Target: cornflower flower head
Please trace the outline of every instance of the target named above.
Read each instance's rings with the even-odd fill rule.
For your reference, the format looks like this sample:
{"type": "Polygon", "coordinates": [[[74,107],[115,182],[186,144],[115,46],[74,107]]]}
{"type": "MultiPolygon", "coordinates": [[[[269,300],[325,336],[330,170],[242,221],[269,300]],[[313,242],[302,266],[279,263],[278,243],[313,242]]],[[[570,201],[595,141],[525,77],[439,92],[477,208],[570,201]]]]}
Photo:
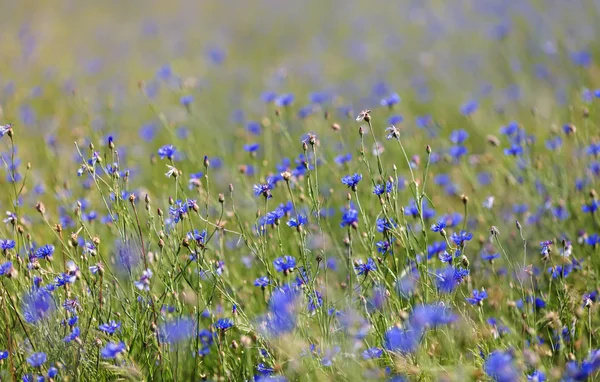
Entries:
{"type": "Polygon", "coordinates": [[[356,228],[358,224],[358,218],[359,214],[357,210],[352,207],[343,210],[342,220],[340,226],[343,227],[350,226],[354,228],[356,228]]]}
{"type": "Polygon", "coordinates": [[[161,160],[166,158],[170,160],[173,160],[177,151],[177,150],[174,145],[165,145],[158,149],[158,154],[161,160]]]}
{"type": "Polygon", "coordinates": [[[308,223],[308,220],[306,216],[298,214],[297,218],[291,218],[287,223],[288,226],[290,227],[294,227],[299,228],[304,225],[308,223]]]}
{"type": "Polygon", "coordinates": [[[24,318],[26,322],[34,324],[44,319],[47,319],[56,308],[56,303],[52,295],[45,289],[39,288],[25,294],[22,298],[22,303],[21,305],[24,318]]]}
{"type": "Polygon", "coordinates": [[[287,255],[274,260],[273,262],[275,269],[278,272],[288,273],[292,271],[296,265],[296,259],[291,256],[287,255]]]}
{"type": "Polygon", "coordinates": [[[382,348],[372,347],[363,351],[362,356],[364,360],[375,359],[380,358],[383,352],[382,348]]]}
{"type": "Polygon", "coordinates": [[[69,333],[65,338],[64,336],[63,342],[68,343],[70,343],[77,340],[80,336],[81,332],[79,327],[76,327],[72,329],[71,333],[69,333]]]}
{"type": "Polygon", "coordinates": [[[436,223],[431,225],[431,231],[436,232],[442,232],[446,226],[447,225],[445,220],[440,220],[440,221],[436,223]]]}
{"type": "Polygon", "coordinates": [[[285,211],[283,208],[279,207],[273,211],[269,212],[265,215],[265,223],[271,225],[275,225],[279,224],[279,222],[285,215],[285,211]]]}
{"type": "Polygon", "coordinates": [[[101,350],[100,355],[105,359],[113,359],[117,357],[123,352],[125,351],[126,347],[125,343],[121,341],[121,342],[117,343],[113,342],[108,342],[105,347],[101,350]]]}
{"type": "Polygon", "coordinates": [[[12,130],[13,125],[11,124],[7,124],[5,125],[0,125],[0,138],[1,138],[12,130]]]}
{"type": "Polygon", "coordinates": [[[254,286],[260,287],[264,289],[265,288],[270,284],[270,281],[268,277],[267,276],[263,276],[258,278],[254,280],[254,286]]]}
{"type": "Polygon", "coordinates": [[[484,370],[489,377],[498,382],[504,382],[519,381],[521,374],[514,364],[513,357],[510,353],[497,350],[489,355],[485,361],[484,366],[484,370]]]}
{"type": "Polygon", "coordinates": [[[387,139],[389,140],[393,138],[397,139],[400,137],[400,133],[396,126],[392,125],[385,129],[386,133],[387,133],[386,138],[387,139]]]}
{"type": "Polygon", "coordinates": [[[380,196],[384,194],[384,193],[388,193],[388,194],[392,192],[393,186],[392,182],[387,181],[385,185],[380,184],[376,184],[374,187],[373,194],[380,196]]]}
{"type": "Polygon", "coordinates": [[[15,242],[14,240],[6,239],[1,239],[0,242],[0,249],[5,252],[11,249],[15,248],[15,242]]]}
{"type": "Polygon", "coordinates": [[[387,218],[380,218],[376,220],[376,225],[378,232],[385,233],[385,232],[390,231],[396,228],[397,226],[396,222],[392,219],[388,220],[387,218]]]}
{"type": "Polygon", "coordinates": [[[470,241],[473,237],[472,233],[464,231],[460,231],[460,233],[454,232],[451,237],[452,240],[457,246],[462,247],[464,246],[465,242],[470,241]]]}
{"type": "Polygon", "coordinates": [[[11,261],[10,261],[0,264],[0,276],[8,276],[10,275],[12,270],[13,270],[13,265],[11,261]]]}
{"type": "Polygon", "coordinates": [[[44,245],[36,250],[34,257],[40,259],[46,259],[51,260],[55,249],[56,248],[52,245],[44,245]]]}
{"type": "Polygon", "coordinates": [[[258,197],[262,195],[263,196],[267,199],[273,198],[272,197],[271,191],[274,187],[273,183],[268,181],[267,183],[261,184],[255,184],[253,187],[254,195],[258,197]]]}
{"type": "Polygon", "coordinates": [[[42,352],[37,352],[39,353],[34,353],[30,355],[27,359],[27,363],[33,367],[35,368],[40,367],[47,361],[47,357],[46,353],[42,352]]]}
{"type": "Polygon", "coordinates": [[[421,330],[416,329],[403,329],[394,326],[385,333],[384,342],[384,347],[389,351],[404,354],[412,354],[417,350],[422,334],[421,330]]]}
{"type": "Polygon", "coordinates": [[[217,320],[217,321],[214,325],[215,328],[223,332],[227,331],[228,330],[234,326],[233,320],[229,318],[221,318],[217,320]]]}
{"type": "Polygon", "coordinates": [[[482,301],[488,297],[488,296],[487,292],[483,289],[480,291],[476,289],[474,289],[472,293],[472,297],[466,299],[467,302],[472,305],[480,305],[484,302],[482,301]]]}
{"type": "Polygon", "coordinates": [[[450,308],[441,303],[432,303],[434,304],[419,305],[415,307],[410,315],[409,320],[410,326],[416,330],[432,329],[444,325],[449,325],[457,320],[457,316],[452,312],[450,308]]]}
{"type": "Polygon", "coordinates": [[[109,335],[113,335],[115,332],[119,331],[121,327],[121,323],[120,322],[116,322],[112,319],[110,322],[103,324],[99,325],[99,330],[109,335]]]}
{"type": "Polygon", "coordinates": [[[195,327],[194,321],[188,318],[179,318],[171,321],[168,321],[161,324],[158,329],[159,336],[162,343],[175,344],[186,340],[190,338],[193,334],[195,327]]]}
{"type": "Polygon", "coordinates": [[[368,258],[367,262],[363,264],[362,260],[358,260],[355,265],[354,267],[357,272],[358,275],[368,275],[369,272],[377,270],[376,264],[372,258],[368,258]]]}
{"type": "Polygon", "coordinates": [[[362,175],[357,173],[354,174],[345,176],[341,179],[342,183],[350,188],[354,191],[356,191],[358,183],[362,180],[362,175]]]}
{"type": "Polygon", "coordinates": [[[142,275],[139,280],[135,281],[134,284],[139,290],[143,290],[148,291],[150,290],[150,279],[152,278],[153,274],[153,272],[149,269],[147,269],[143,271],[142,275]]]}

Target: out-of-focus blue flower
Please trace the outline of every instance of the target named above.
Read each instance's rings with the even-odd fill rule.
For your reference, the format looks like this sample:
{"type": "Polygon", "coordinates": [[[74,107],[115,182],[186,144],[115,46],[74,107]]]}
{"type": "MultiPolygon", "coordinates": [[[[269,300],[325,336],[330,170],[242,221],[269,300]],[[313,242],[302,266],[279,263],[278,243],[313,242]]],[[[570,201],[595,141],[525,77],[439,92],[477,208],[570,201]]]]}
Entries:
{"type": "Polygon", "coordinates": [[[415,352],[419,344],[422,333],[418,330],[406,329],[402,329],[397,327],[393,327],[385,333],[385,339],[384,346],[387,350],[404,354],[409,354],[415,352]]]}
{"type": "Polygon", "coordinates": [[[194,321],[188,318],[179,318],[171,321],[165,322],[159,326],[158,331],[161,342],[164,343],[173,344],[184,341],[192,336],[194,332],[195,326],[194,321]]]}
{"type": "Polygon", "coordinates": [[[30,355],[27,359],[27,362],[33,367],[39,367],[43,365],[46,361],[47,359],[47,355],[43,352],[37,352],[39,353],[34,353],[30,355]]]}
{"type": "Polygon", "coordinates": [[[101,351],[100,353],[103,359],[113,359],[117,357],[120,353],[124,352],[126,347],[124,342],[115,343],[113,342],[109,342],[101,351]]]}
{"type": "Polygon", "coordinates": [[[513,356],[507,352],[496,350],[489,355],[484,364],[484,369],[487,375],[497,382],[510,382],[519,381],[521,377],[521,374],[514,364],[513,356]]]}
{"type": "Polygon", "coordinates": [[[41,288],[25,294],[22,298],[22,310],[25,320],[29,323],[34,324],[40,321],[40,320],[48,318],[52,312],[56,309],[56,304],[53,297],[47,290],[41,288]]]}
{"type": "Polygon", "coordinates": [[[362,356],[364,360],[375,359],[380,358],[383,352],[383,350],[379,348],[375,347],[373,347],[363,351],[362,356]]]}

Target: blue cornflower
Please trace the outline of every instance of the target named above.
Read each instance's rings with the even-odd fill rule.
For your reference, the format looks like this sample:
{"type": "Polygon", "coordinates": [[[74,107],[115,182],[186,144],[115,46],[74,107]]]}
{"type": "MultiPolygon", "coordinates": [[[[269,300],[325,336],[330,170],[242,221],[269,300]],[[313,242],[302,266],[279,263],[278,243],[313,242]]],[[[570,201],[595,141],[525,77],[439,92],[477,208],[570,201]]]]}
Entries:
{"type": "Polygon", "coordinates": [[[469,136],[469,135],[466,130],[462,129],[458,129],[451,132],[450,136],[450,140],[453,144],[458,145],[464,143],[469,136]]]}
{"type": "Polygon", "coordinates": [[[517,144],[512,144],[510,148],[505,148],[504,151],[505,155],[510,156],[517,156],[523,153],[523,149],[521,145],[517,144]]]}
{"type": "Polygon", "coordinates": [[[444,220],[440,220],[439,222],[432,225],[431,226],[431,231],[436,232],[441,232],[446,226],[446,221],[444,220]]]}
{"type": "Polygon", "coordinates": [[[446,263],[451,264],[452,262],[452,254],[451,254],[446,251],[444,251],[440,253],[439,252],[438,257],[442,263],[446,263]]]}
{"type": "Polygon", "coordinates": [[[600,243],[600,235],[599,235],[596,233],[593,234],[587,237],[585,241],[587,245],[594,246],[598,246],[600,243]]]}
{"type": "Polygon", "coordinates": [[[111,335],[113,334],[121,328],[121,324],[120,322],[116,322],[112,320],[108,323],[99,325],[99,330],[107,334],[111,335]]]}
{"type": "Polygon", "coordinates": [[[281,272],[285,272],[292,271],[293,269],[296,265],[296,260],[293,256],[286,255],[286,256],[276,259],[273,263],[276,271],[281,272]]]}
{"type": "Polygon", "coordinates": [[[192,230],[194,231],[189,231],[186,236],[189,240],[194,240],[199,245],[201,245],[205,243],[207,236],[207,231],[205,230],[199,231],[196,229],[192,230]]]}
{"type": "Polygon", "coordinates": [[[511,382],[520,380],[521,375],[513,362],[513,357],[510,353],[497,350],[489,355],[485,362],[484,367],[485,372],[494,380],[497,382],[511,382]]]}
{"type": "Polygon", "coordinates": [[[126,347],[125,343],[121,341],[120,343],[109,342],[100,352],[101,356],[105,359],[112,359],[116,358],[119,354],[125,351],[126,347]]]}
{"type": "Polygon", "coordinates": [[[306,216],[302,215],[298,215],[297,218],[291,218],[287,223],[288,226],[290,227],[294,227],[298,228],[308,223],[308,220],[306,216]]]}
{"type": "Polygon", "coordinates": [[[539,370],[534,370],[532,373],[527,375],[527,379],[528,381],[537,382],[544,382],[547,380],[546,377],[545,373],[539,370]]]}
{"type": "Polygon", "coordinates": [[[13,262],[10,261],[0,264],[0,276],[8,275],[11,271],[13,267],[12,263],[13,262]]]}
{"type": "Polygon", "coordinates": [[[263,276],[258,278],[254,280],[254,286],[260,287],[263,288],[267,287],[270,283],[270,281],[268,277],[267,276],[263,276]]]}
{"type": "Polygon", "coordinates": [[[252,153],[256,152],[260,148],[260,144],[256,143],[252,143],[254,144],[248,144],[244,145],[244,150],[247,152],[252,153]]]}
{"type": "Polygon", "coordinates": [[[468,298],[466,298],[466,301],[470,303],[472,305],[477,305],[482,303],[484,299],[486,299],[488,296],[487,292],[483,289],[480,291],[476,289],[474,289],[472,293],[472,297],[468,298]]]}
{"type": "Polygon", "coordinates": [[[436,272],[436,279],[435,279],[437,287],[440,291],[446,293],[450,293],[454,290],[458,283],[456,282],[455,275],[455,270],[452,266],[448,266],[436,272]]]}
{"type": "Polygon", "coordinates": [[[554,279],[559,278],[566,278],[573,269],[574,268],[570,265],[564,265],[566,266],[557,265],[557,266],[548,268],[548,271],[554,279]]]}
{"type": "Polygon", "coordinates": [[[380,358],[383,352],[383,350],[379,348],[375,347],[373,347],[363,351],[362,356],[364,360],[375,359],[380,358]]]}
{"type": "Polygon", "coordinates": [[[362,179],[362,175],[357,173],[353,174],[355,175],[349,175],[342,178],[342,183],[346,185],[350,188],[355,191],[358,184],[362,179]]]}
{"type": "Polygon", "coordinates": [[[420,330],[404,329],[393,327],[387,331],[385,335],[385,348],[390,351],[405,354],[413,353],[417,348],[422,334],[420,330]]]}
{"type": "Polygon", "coordinates": [[[562,144],[562,139],[560,136],[556,136],[556,137],[546,140],[545,144],[547,149],[554,151],[560,148],[562,144]]]}
{"type": "Polygon", "coordinates": [[[342,154],[338,156],[334,159],[335,163],[339,165],[342,165],[352,160],[352,154],[350,153],[346,153],[348,154],[342,154]]]}
{"type": "Polygon", "coordinates": [[[22,298],[22,311],[26,322],[34,324],[43,319],[48,318],[51,313],[56,309],[56,304],[52,295],[45,289],[40,288],[25,294],[22,298]]]}
{"type": "Polygon", "coordinates": [[[459,233],[454,232],[451,237],[452,241],[458,246],[464,246],[465,242],[471,240],[473,236],[471,232],[462,231],[459,233]]]}
{"type": "Polygon", "coordinates": [[[256,370],[263,376],[270,376],[274,371],[274,369],[270,367],[269,367],[263,363],[258,364],[256,370]]]}
{"type": "Polygon", "coordinates": [[[588,307],[592,305],[592,303],[596,302],[597,300],[598,295],[597,291],[593,291],[589,293],[585,293],[582,297],[583,303],[582,307],[588,307]]]}
{"type": "Polygon", "coordinates": [[[461,105],[460,110],[461,114],[468,116],[474,113],[478,108],[478,102],[474,100],[471,100],[461,105]]]}
{"type": "Polygon", "coordinates": [[[194,96],[192,95],[185,95],[180,98],[180,103],[187,108],[188,107],[189,107],[194,100],[194,96]]]}
{"type": "Polygon", "coordinates": [[[393,184],[390,182],[386,182],[385,186],[380,184],[376,184],[374,187],[373,193],[378,196],[380,196],[385,193],[391,193],[393,188],[393,184]]]}
{"type": "Polygon", "coordinates": [[[412,328],[417,330],[432,329],[442,325],[447,325],[457,320],[457,316],[453,314],[450,308],[440,303],[433,303],[435,304],[420,305],[415,307],[409,318],[409,321],[412,328]]]}
{"type": "Polygon", "coordinates": [[[254,195],[257,196],[263,195],[266,199],[270,199],[272,196],[270,190],[272,190],[273,186],[272,182],[268,182],[265,184],[255,184],[253,187],[254,195]]]}
{"type": "Polygon", "coordinates": [[[401,101],[401,97],[396,93],[394,93],[385,98],[381,99],[380,104],[383,106],[391,107],[397,104],[401,101]]]}
{"type": "Polygon", "coordinates": [[[354,267],[357,272],[358,275],[363,275],[364,273],[365,277],[370,271],[375,271],[377,268],[375,263],[373,259],[372,258],[368,258],[367,263],[363,263],[360,259],[354,267]]]}
{"type": "Polygon", "coordinates": [[[394,229],[397,225],[393,219],[388,220],[387,218],[378,218],[376,222],[377,231],[383,233],[394,229]]]}
{"type": "Polygon", "coordinates": [[[352,226],[356,226],[358,222],[358,211],[351,207],[346,209],[343,212],[342,218],[341,227],[352,226]]]}
{"type": "Polygon", "coordinates": [[[457,161],[468,153],[468,149],[464,146],[460,145],[456,145],[449,148],[448,153],[453,159],[457,161]]]}
{"type": "Polygon", "coordinates": [[[30,355],[27,359],[27,362],[33,367],[39,367],[43,365],[47,360],[47,355],[43,352],[37,352],[39,353],[34,353],[30,355]]]}
{"type": "Polygon", "coordinates": [[[600,202],[594,199],[592,199],[589,204],[586,204],[582,206],[582,211],[586,213],[593,213],[597,211],[600,206],[600,202]]]}
{"type": "Polygon", "coordinates": [[[69,343],[76,340],[80,335],[80,329],[79,327],[75,327],[70,334],[69,334],[62,340],[66,343],[69,343]]]}
{"type": "Polygon", "coordinates": [[[9,354],[9,352],[7,351],[0,351],[0,360],[2,360],[8,358],[9,354]]]}
{"type": "Polygon", "coordinates": [[[58,369],[55,367],[50,367],[48,370],[48,377],[51,378],[55,378],[58,374],[58,369]]]}
{"type": "Polygon", "coordinates": [[[14,240],[6,239],[1,239],[0,242],[0,248],[2,251],[6,251],[15,247],[15,242],[14,240]]]}
{"type": "Polygon", "coordinates": [[[485,251],[482,251],[480,255],[482,259],[482,260],[491,262],[496,259],[500,257],[500,255],[499,253],[495,253],[491,254],[485,251]]]}
{"type": "Polygon", "coordinates": [[[13,126],[12,124],[8,124],[6,125],[0,125],[0,138],[1,138],[11,130],[13,126]]]}
{"type": "Polygon", "coordinates": [[[427,251],[428,255],[427,258],[430,259],[435,255],[437,255],[447,249],[447,245],[445,241],[439,241],[433,243],[427,247],[427,251]]]}
{"type": "Polygon", "coordinates": [[[217,321],[214,325],[216,329],[223,331],[225,331],[233,327],[234,325],[233,321],[229,318],[221,318],[217,320],[217,321]]]}
{"type": "Polygon", "coordinates": [[[285,212],[283,208],[279,207],[273,211],[269,212],[265,215],[265,223],[271,225],[277,224],[281,218],[285,217],[285,212]]]}
{"type": "Polygon", "coordinates": [[[172,160],[176,154],[177,150],[174,145],[165,145],[158,149],[158,154],[161,160],[162,159],[167,158],[167,159],[172,160]]]}
{"type": "Polygon", "coordinates": [[[150,290],[150,279],[152,278],[153,274],[153,272],[149,269],[145,269],[147,270],[144,270],[140,279],[135,281],[134,284],[139,290],[143,290],[148,291],[150,290]]]}
{"type": "Polygon", "coordinates": [[[391,246],[390,242],[386,240],[387,241],[380,241],[376,243],[377,251],[379,253],[383,254],[387,253],[391,246]]]}
{"type": "Polygon", "coordinates": [[[290,106],[293,102],[295,98],[295,96],[291,93],[287,93],[289,94],[283,94],[277,97],[274,101],[275,105],[279,107],[285,107],[290,106]]]}
{"type": "Polygon", "coordinates": [[[46,245],[37,249],[34,255],[36,258],[41,259],[51,259],[55,249],[56,248],[52,245],[46,245]]]}
{"type": "Polygon", "coordinates": [[[159,326],[158,330],[160,339],[164,343],[173,344],[184,341],[189,338],[193,334],[195,327],[194,321],[188,318],[180,318],[167,322],[166,322],[159,326]]]}

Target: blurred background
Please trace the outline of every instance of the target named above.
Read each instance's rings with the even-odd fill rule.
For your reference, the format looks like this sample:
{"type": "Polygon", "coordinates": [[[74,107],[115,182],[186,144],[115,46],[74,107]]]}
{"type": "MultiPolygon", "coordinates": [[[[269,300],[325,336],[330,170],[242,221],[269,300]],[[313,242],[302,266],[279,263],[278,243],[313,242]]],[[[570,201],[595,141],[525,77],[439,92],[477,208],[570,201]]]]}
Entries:
{"type": "MultiPolygon", "coordinates": [[[[381,99],[394,92],[401,94],[403,126],[416,126],[419,117],[432,115],[448,132],[456,127],[446,119],[467,102],[477,101],[485,111],[472,117],[486,122],[475,126],[483,135],[510,120],[503,115],[528,115],[532,109],[542,126],[561,126],[568,117],[567,111],[555,112],[552,105],[565,103],[571,92],[584,92],[596,84],[598,68],[594,62],[599,0],[513,1],[450,0],[446,1],[321,1],[229,0],[221,1],[102,1],[4,2],[1,6],[0,101],[2,120],[16,122],[23,134],[46,148],[32,154],[39,160],[53,160],[58,169],[78,156],[71,142],[105,144],[107,135],[128,143],[122,159],[146,160],[162,144],[194,135],[211,144],[199,150],[185,150],[198,166],[203,155],[215,156],[235,153],[242,145],[225,139],[223,133],[242,135],[247,123],[265,117],[264,92],[294,93],[294,111],[304,122],[292,135],[295,140],[310,130],[322,131],[324,125],[307,117],[327,111],[337,121],[379,104],[381,99]]],[[[406,134],[417,134],[408,128],[406,134]]]]}

